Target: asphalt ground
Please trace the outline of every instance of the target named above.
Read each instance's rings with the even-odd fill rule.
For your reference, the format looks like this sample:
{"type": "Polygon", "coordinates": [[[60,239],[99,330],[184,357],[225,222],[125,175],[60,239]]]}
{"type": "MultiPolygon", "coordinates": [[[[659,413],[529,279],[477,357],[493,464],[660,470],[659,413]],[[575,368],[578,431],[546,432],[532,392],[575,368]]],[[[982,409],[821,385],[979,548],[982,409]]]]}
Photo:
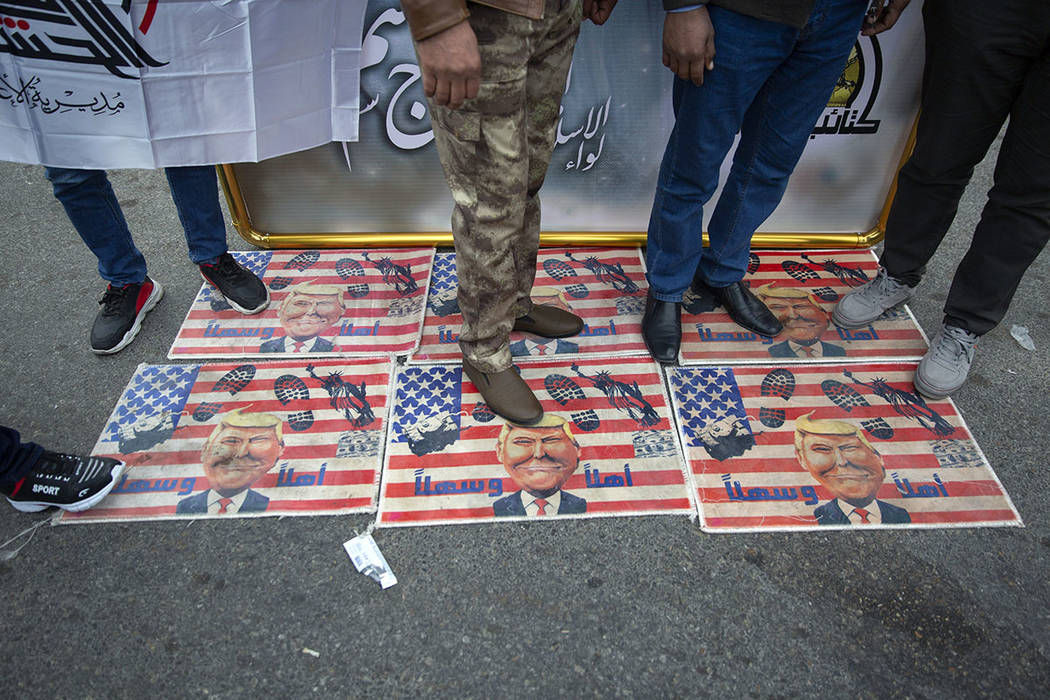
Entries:
{"type": "MultiPolygon", "coordinates": [[[[274,518],[39,527],[29,545],[0,566],[0,669],[10,698],[95,697],[396,696],[479,697],[574,696],[885,697],[1045,696],[1050,684],[1048,478],[1050,359],[1049,256],[1044,253],[1030,270],[1003,325],[982,339],[969,384],[956,395],[957,405],[1024,519],[1026,528],[710,535],[684,517],[649,517],[377,530],[376,538],[399,579],[398,585],[386,591],[354,570],[340,544],[368,525],[370,516],[274,518]],[[1012,323],[1028,326],[1038,350],[1026,351],[1008,333],[1012,323]]],[[[89,331],[103,283],[38,167],[0,163],[0,307],[0,421],[53,450],[89,451],[138,363],[160,363],[202,281],[186,256],[179,224],[161,172],[121,171],[111,175],[135,238],[167,292],[131,346],[115,356],[97,357],[88,350],[89,331]]],[[[954,267],[964,252],[991,182],[991,163],[983,163],[911,309],[929,334],[935,331],[954,267]]],[[[0,539],[48,518],[0,507],[0,539]]],[[[230,230],[231,249],[251,247],[230,230]]]]}

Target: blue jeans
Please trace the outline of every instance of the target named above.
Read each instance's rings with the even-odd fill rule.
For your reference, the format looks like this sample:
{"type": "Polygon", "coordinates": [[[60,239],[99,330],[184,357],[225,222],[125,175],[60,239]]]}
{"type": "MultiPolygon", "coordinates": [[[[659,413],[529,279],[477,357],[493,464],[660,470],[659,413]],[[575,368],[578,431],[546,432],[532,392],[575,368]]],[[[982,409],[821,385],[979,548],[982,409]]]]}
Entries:
{"type": "MultiPolygon", "coordinates": [[[[45,175],[52,183],[55,196],[61,203],[78,233],[97,258],[100,276],[116,287],[141,282],[146,278],[147,267],[145,259],[135,245],[120,206],[104,171],[57,168],[45,168],[45,175]]],[[[165,168],[172,197],[185,233],[190,258],[195,264],[215,262],[217,257],[227,251],[225,224],[219,202],[215,169],[212,165],[165,168]]]]}
{"type": "Polygon", "coordinates": [[[663,157],[648,231],[647,250],[648,281],[654,298],[678,303],[696,274],[713,287],[725,287],[745,277],[752,234],[779,204],[790,176],[829,97],[858,34],[868,2],[864,0],[818,0],[805,26],[800,30],[784,24],[760,20],[708,4],[708,11],[715,33],[715,69],[707,73],[702,87],[674,77],[673,104],[676,122],[663,157]],[[739,131],[741,136],[728,178],[709,224],[710,248],[702,249],[703,208],[717,188],[720,166],[739,131]]]}
{"type": "Polygon", "coordinates": [[[7,493],[11,491],[19,479],[23,477],[36,462],[44,450],[34,443],[21,443],[19,432],[15,430],[4,426],[0,426],[0,491],[7,493]]]}

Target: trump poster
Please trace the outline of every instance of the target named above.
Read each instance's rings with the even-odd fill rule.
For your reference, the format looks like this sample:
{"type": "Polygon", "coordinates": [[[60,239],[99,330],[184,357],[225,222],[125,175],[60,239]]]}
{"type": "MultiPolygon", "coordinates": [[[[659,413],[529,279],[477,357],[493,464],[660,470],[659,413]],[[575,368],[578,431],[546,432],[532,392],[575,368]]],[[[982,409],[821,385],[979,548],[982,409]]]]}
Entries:
{"type": "Polygon", "coordinates": [[[63,514],[63,522],[189,518],[216,518],[354,513],[374,510],[386,424],[390,361],[383,359],[361,359],[350,364],[345,361],[241,363],[202,365],[140,365],[111,415],[92,453],[122,459],[128,466],[110,494],[90,511],[63,514]]]}

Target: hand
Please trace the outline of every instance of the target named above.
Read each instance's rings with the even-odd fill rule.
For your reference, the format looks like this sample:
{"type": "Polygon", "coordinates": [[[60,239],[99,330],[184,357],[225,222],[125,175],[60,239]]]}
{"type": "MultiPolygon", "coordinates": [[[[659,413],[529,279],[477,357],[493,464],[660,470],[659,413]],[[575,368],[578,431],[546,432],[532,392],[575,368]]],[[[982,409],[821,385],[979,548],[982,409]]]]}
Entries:
{"type": "Polygon", "coordinates": [[[464,20],[426,39],[417,42],[417,49],[423,80],[424,95],[433,98],[437,105],[446,105],[453,110],[461,107],[465,99],[471,99],[477,96],[481,74],[481,61],[475,34],[468,22],[464,20]]]}
{"type": "Polygon", "coordinates": [[[894,26],[902,12],[909,4],[911,0],[889,0],[886,5],[882,6],[883,0],[874,0],[865,17],[862,28],[861,34],[865,36],[872,36],[887,30],[894,26]]]}
{"type": "Polygon", "coordinates": [[[706,8],[701,7],[687,12],[674,13],[666,12],[663,35],[663,64],[683,80],[690,80],[698,86],[703,84],[705,70],[713,70],[715,52],[714,31],[706,8]]]}
{"type": "Polygon", "coordinates": [[[590,19],[594,25],[602,25],[608,19],[619,0],[583,0],[583,15],[585,19],[590,19]]]}

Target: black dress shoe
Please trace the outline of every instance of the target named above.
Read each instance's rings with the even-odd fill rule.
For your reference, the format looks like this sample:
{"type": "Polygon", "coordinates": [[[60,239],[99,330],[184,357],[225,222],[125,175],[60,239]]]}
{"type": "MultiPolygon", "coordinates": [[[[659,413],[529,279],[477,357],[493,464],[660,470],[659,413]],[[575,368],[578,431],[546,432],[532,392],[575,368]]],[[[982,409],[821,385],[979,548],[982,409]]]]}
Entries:
{"type": "Polygon", "coordinates": [[[652,357],[658,362],[666,364],[677,362],[681,338],[681,321],[680,317],[681,303],[663,301],[653,298],[651,290],[647,296],[646,305],[642,321],[642,331],[644,342],[652,357]]]}
{"type": "Polygon", "coordinates": [[[697,279],[693,279],[694,291],[698,287],[702,286],[711,291],[728,313],[731,319],[744,328],[762,336],[772,337],[780,333],[783,329],[781,322],[772,314],[762,301],[758,299],[742,281],[735,282],[726,287],[713,287],[697,279]]]}

